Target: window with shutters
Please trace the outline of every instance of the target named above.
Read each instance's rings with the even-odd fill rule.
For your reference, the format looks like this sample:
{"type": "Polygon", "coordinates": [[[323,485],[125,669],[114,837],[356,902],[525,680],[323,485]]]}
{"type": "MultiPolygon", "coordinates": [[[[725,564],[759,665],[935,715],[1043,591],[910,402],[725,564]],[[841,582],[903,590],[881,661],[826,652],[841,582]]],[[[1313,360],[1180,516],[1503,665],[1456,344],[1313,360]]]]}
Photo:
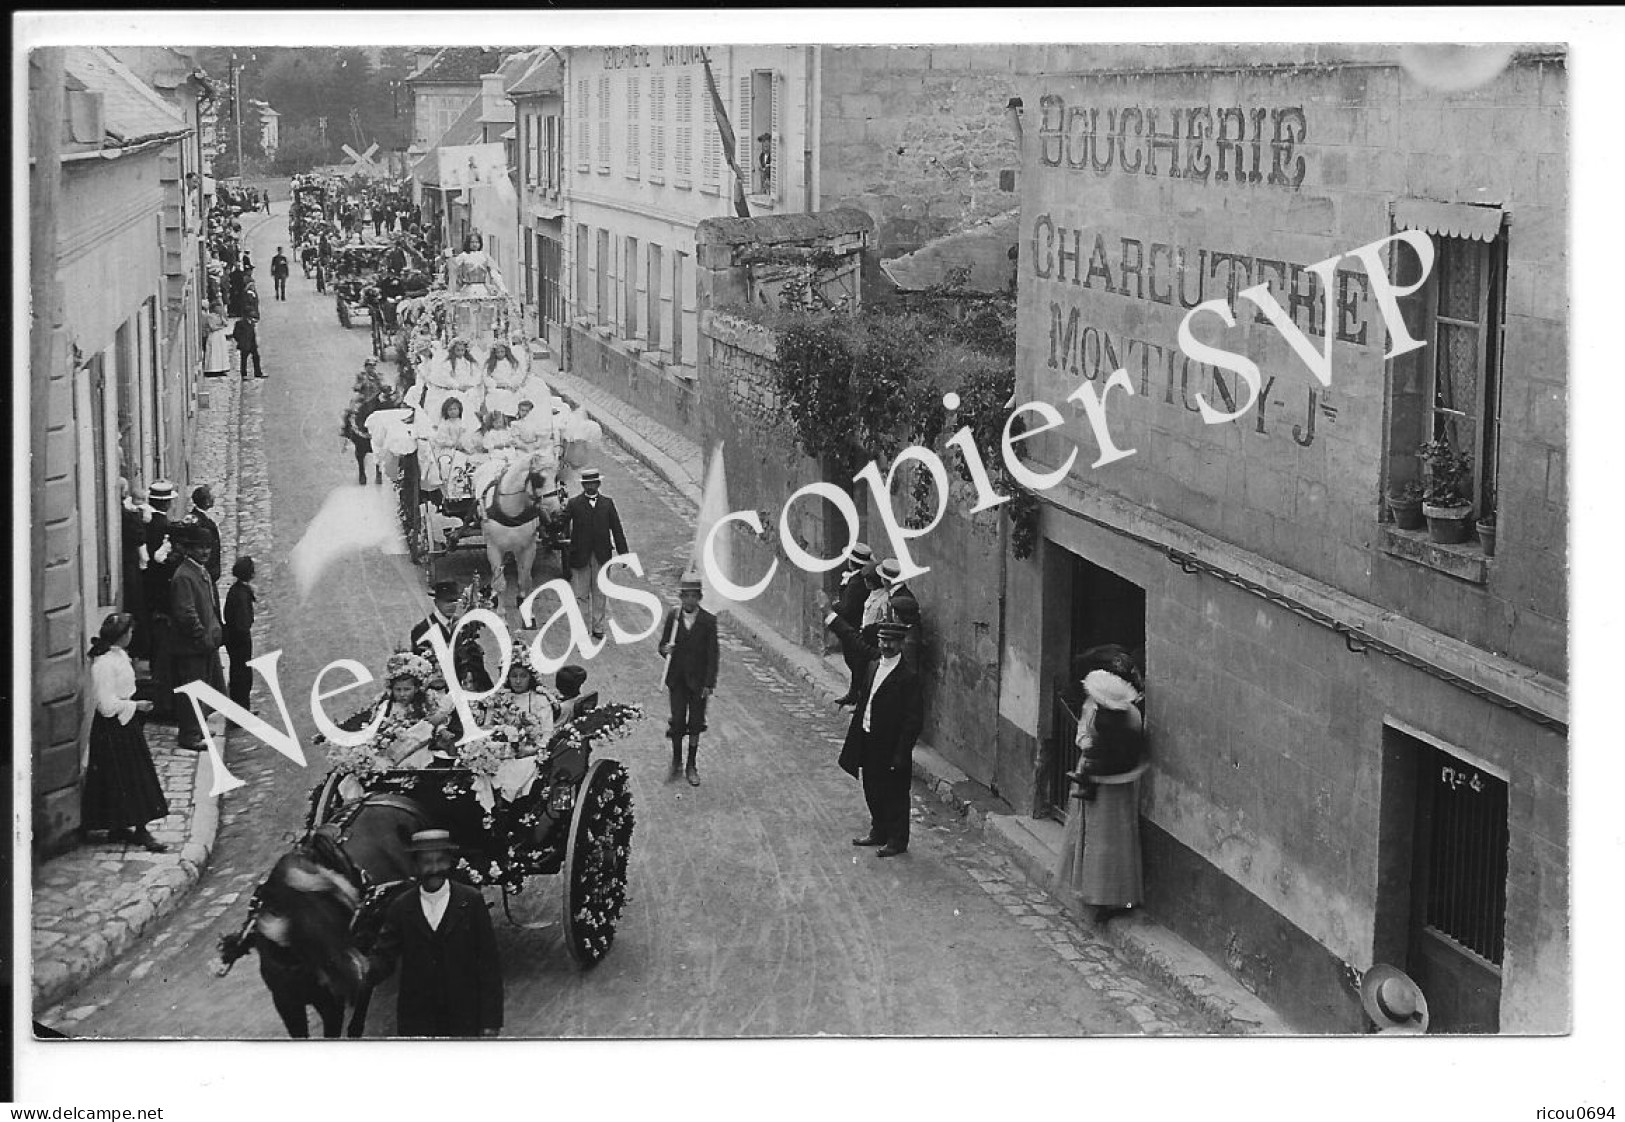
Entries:
{"type": "Polygon", "coordinates": [[[626,78],[626,144],[625,177],[635,179],[641,177],[641,77],[630,73],[626,78]]]}
{"type": "MultiPolygon", "coordinates": [[[[1391,361],[1390,386],[1389,491],[1408,480],[1420,480],[1421,469],[1416,453],[1422,442],[1440,442],[1471,458],[1470,496],[1474,518],[1483,519],[1496,512],[1504,315],[1508,232],[1504,214],[1499,208],[1431,203],[1396,207],[1396,227],[1423,229],[1431,238],[1436,258],[1424,286],[1400,301],[1408,330],[1428,345],[1391,361]],[[1445,229],[1474,231],[1467,236],[1453,236],[1426,228],[1445,214],[1445,229]]],[[[1400,287],[1416,283],[1421,261],[1406,243],[1396,242],[1394,270],[1400,287]]]]}
{"type": "Polygon", "coordinates": [[[527,115],[527,183],[535,185],[542,183],[541,138],[541,121],[535,114],[527,115]]]}
{"type": "Polygon", "coordinates": [[[664,75],[652,75],[650,82],[649,111],[649,165],[647,177],[650,183],[663,184],[665,180],[666,148],[666,79],[664,75]]]}
{"type": "Polygon", "coordinates": [[[675,251],[672,256],[672,285],[671,346],[670,351],[674,364],[683,362],[684,326],[684,276],[688,255],[680,251],[675,251]]]}
{"type": "Polygon", "coordinates": [[[635,237],[627,236],[624,240],[622,278],[622,337],[632,339],[638,336],[637,264],[639,259],[638,248],[638,241],[635,237]]]}
{"type": "Polygon", "coordinates": [[[611,171],[610,100],[611,79],[607,74],[599,78],[599,99],[597,157],[599,174],[607,174],[611,171]]]}
{"type": "Polygon", "coordinates": [[[647,245],[647,316],[647,337],[650,350],[659,350],[661,341],[661,320],[663,312],[661,301],[662,281],[662,247],[654,242],[647,245]]]}
{"type": "Polygon", "coordinates": [[[541,165],[539,172],[539,183],[544,190],[551,190],[557,186],[557,177],[555,173],[558,157],[556,148],[558,143],[557,118],[549,114],[538,121],[542,137],[541,165]]]}
{"type": "Polygon", "coordinates": [[[751,72],[750,78],[741,80],[742,100],[739,159],[741,170],[747,176],[747,192],[761,200],[783,198],[781,165],[782,143],[780,94],[782,81],[777,71],[760,69],[751,72]]]}
{"type": "Polygon", "coordinates": [[[610,238],[610,232],[606,229],[600,229],[597,238],[597,270],[596,283],[597,325],[608,326],[613,322],[613,318],[611,278],[613,269],[613,248],[610,238]]]}
{"type": "Polygon", "coordinates": [[[576,171],[585,172],[590,170],[591,151],[590,146],[590,109],[589,100],[590,84],[588,79],[580,79],[577,83],[577,106],[576,171]]]}
{"type": "Polygon", "coordinates": [[[572,294],[574,305],[574,315],[579,318],[584,318],[588,315],[587,300],[589,289],[589,265],[590,227],[585,224],[577,224],[573,269],[574,277],[574,290],[572,294]]]}
{"type": "Polygon", "coordinates": [[[698,95],[702,104],[700,145],[702,169],[701,180],[702,189],[715,194],[720,188],[721,146],[719,129],[709,86],[701,79],[698,95]]]}
{"type": "Polygon", "coordinates": [[[674,186],[687,189],[692,188],[693,176],[692,164],[694,119],[693,104],[694,81],[691,73],[683,73],[678,76],[676,86],[674,173],[674,186]]]}

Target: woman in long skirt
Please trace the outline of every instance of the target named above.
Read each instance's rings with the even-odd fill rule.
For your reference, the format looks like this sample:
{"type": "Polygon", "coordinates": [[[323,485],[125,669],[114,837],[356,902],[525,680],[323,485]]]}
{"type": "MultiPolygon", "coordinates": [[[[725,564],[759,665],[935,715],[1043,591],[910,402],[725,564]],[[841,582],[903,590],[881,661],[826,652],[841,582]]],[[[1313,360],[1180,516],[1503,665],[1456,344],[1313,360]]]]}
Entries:
{"type": "Polygon", "coordinates": [[[106,618],[89,651],[95,711],[89,738],[89,756],[82,799],[81,827],[86,831],[106,830],[110,839],[130,841],[158,854],[168,848],[151,836],[146,823],[167,816],[169,809],[144,736],[140,715],[151,710],[152,702],[135,700],[135,674],[127,652],[133,629],[133,616],[117,611],[106,618]]]}
{"type": "Polygon", "coordinates": [[[1084,680],[1086,700],[1076,740],[1082,751],[1079,769],[1067,775],[1073,780],[1072,797],[1055,877],[1057,887],[1094,910],[1097,919],[1143,902],[1142,862],[1139,829],[1139,780],[1146,768],[1140,716],[1133,703],[1140,694],[1129,682],[1107,671],[1092,671],[1084,680]]]}

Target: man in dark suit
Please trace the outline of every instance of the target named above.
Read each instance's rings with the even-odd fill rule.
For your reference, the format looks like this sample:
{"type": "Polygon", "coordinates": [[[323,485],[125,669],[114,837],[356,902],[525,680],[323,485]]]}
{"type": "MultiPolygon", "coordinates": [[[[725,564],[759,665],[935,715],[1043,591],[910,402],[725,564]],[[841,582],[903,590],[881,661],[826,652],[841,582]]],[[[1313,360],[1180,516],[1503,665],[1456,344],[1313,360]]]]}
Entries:
{"type": "MultiPolygon", "coordinates": [[[[838,615],[855,629],[861,629],[864,606],[870,591],[863,572],[873,559],[872,549],[864,543],[857,543],[851,548],[841,580],[839,595],[835,610],[838,615]]],[[[850,672],[849,691],[836,703],[842,705],[855,702],[859,684],[859,676],[865,663],[860,653],[853,645],[842,642],[842,654],[850,672]]]]}
{"type": "MultiPolygon", "coordinates": [[[[180,522],[170,529],[170,539],[183,555],[171,582],[172,652],[175,686],[199,680],[224,693],[225,685],[219,657],[224,634],[215,587],[203,565],[210,547],[206,534],[192,522],[180,522]]],[[[189,699],[177,698],[178,747],[190,751],[202,751],[204,736],[195,704],[189,699]]]]}
{"type": "Polygon", "coordinates": [[[187,521],[200,529],[209,542],[209,551],[203,566],[216,586],[221,578],[222,549],[221,537],[218,525],[207,512],[215,505],[211,488],[205,484],[194,488],[192,495],[192,510],[187,521]]]}
{"type": "Polygon", "coordinates": [[[386,907],[377,943],[369,961],[368,980],[374,982],[388,976],[398,961],[401,971],[397,1003],[397,1035],[428,1037],[495,1037],[503,1026],[503,983],[494,932],[485,902],[478,889],[449,880],[456,848],[446,830],[427,830],[414,833],[410,846],[417,869],[418,890],[399,893],[386,907]]]}
{"type": "Polygon", "coordinates": [[[856,846],[879,846],[879,857],[892,857],[907,851],[910,833],[909,797],[912,775],[912,752],[923,726],[923,693],[919,677],[901,658],[906,626],[889,620],[878,625],[879,647],[872,647],[853,634],[850,625],[831,610],[825,623],[846,641],[858,643],[866,661],[862,686],[839,760],[841,769],[860,779],[871,818],[870,833],[852,841],[856,846]]]}
{"type": "Polygon", "coordinates": [[[598,573],[603,565],[619,554],[629,552],[619,516],[613,500],[600,494],[601,478],[599,470],[590,468],[581,472],[582,493],[570,499],[566,506],[570,538],[570,560],[574,590],[594,639],[603,639],[607,612],[606,598],[598,583],[598,573]]]}
{"type": "MultiPolygon", "coordinates": [[[[409,637],[411,648],[438,666],[432,643],[428,636],[431,628],[436,629],[449,645],[452,641],[452,635],[463,608],[460,588],[455,581],[445,580],[435,583],[430,589],[434,607],[430,615],[413,627],[409,637]]],[[[484,651],[479,641],[479,627],[465,628],[453,651],[453,666],[459,682],[466,691],[481,692],[489,690],[493,684],[485,664],[484,651]]]]}
{"type": "Polygon", "coordinates": [[[289,262],[284,252],[283,247],[279,246],[271,262],[271,275],[273,279],[275,299],[286,301],[286,282],[290,271],[289,262]]]}
{"type": "Polygon", "coordinates": [[[257,331],[254,319],[245,314],[236,320],[232,333],[232,337],[238,348],[240,364],[240,377],[247,378],[249,359],[253,360],[256,378],[264,378],[257,338],[257,331]]]}
{"type": "Polygon", "coordinates": [[[686,778],[691,787],[700,785],[696,762],[699,736],[707,727],[705,721],[707,703],[715,688],[719,665],[719,648],[716,616],[700,607],[703,590],[699,576],[691,571],[681,579],[679,586],[680,606],[667,615],[658,650],[667,659],[664,683],[669,693],[671,713],[668,731],[673,753],[668,781],[675,780],[682,765],[682,741],[685,731],[688,738],[686,778]]]}

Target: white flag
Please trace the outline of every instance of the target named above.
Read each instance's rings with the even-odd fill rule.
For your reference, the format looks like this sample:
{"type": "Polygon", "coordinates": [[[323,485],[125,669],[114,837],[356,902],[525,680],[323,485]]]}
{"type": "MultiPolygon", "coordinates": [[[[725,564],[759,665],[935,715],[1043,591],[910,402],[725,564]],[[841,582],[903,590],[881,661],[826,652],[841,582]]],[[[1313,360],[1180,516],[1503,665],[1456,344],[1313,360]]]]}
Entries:
{"type": "MultiPolygon", "coordinates": [[[[727,491],[723,450],[724,444],[718,443],[711,456],[697,520],[696,536],[690,559],[690,569],[698,572],[703,586],[703,603],[715,614],[735,603],[712,585],[703,555],[706,539],[718,522],[730,512],[727,491]]],[[[723,576],[736,583],[746,583],[736,574],[733,563],[732,535],[731,527],[718,534],[713,553],[715,563],[723,576]]]]}
{"type": "Polygon", "coordinates": [[[349,485],[334,489],[289,555],[289,562],[301,599],[306,598],[329,566],[342,558],[369,551],[396,554],[407,552],[399,520],[397,495],[392,487],[349,485]]]}

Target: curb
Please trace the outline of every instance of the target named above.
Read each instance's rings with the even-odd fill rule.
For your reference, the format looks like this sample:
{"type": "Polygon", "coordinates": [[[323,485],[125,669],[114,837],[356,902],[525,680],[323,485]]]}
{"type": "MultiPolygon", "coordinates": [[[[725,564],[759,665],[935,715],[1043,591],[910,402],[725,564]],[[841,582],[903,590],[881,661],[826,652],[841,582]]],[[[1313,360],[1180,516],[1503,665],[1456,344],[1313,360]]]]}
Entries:
{"type": "MultiPolygon", "coordinates": [[[[1114,946],[1126,960],[1215,1024],[1218,1033],[1232,1035],[1291,1035],[1295,1031],[1279,1015],[1195,947],[1143,915],[1118,916],[1099,924],[1079,914],[1076,905],[1053,891],[1052,875],[1062,828],[1058,823],[1028,819],[1015,813],[1004,800],[971,779],[923,743],[914,752],[913,774],[940,802],[956,811],[992,846],[1016,863],[1030,882],[1052,896],[1074,921],[1114,946]]],[[[719,614],[780,671],[807,684],[822,699],[831,703],[845,691],[844,682],[815,654],[791,643],[750,610],[733,605],[719,614]]],[[[703,494],[680,463],[651,445],[619,417],[590,404],[585,406],[615,443],[659,475],[698,510],[703,494]]],[[[575,408],[580,407],[576,394],[555,384],[553,392],[575,408]]]]}

